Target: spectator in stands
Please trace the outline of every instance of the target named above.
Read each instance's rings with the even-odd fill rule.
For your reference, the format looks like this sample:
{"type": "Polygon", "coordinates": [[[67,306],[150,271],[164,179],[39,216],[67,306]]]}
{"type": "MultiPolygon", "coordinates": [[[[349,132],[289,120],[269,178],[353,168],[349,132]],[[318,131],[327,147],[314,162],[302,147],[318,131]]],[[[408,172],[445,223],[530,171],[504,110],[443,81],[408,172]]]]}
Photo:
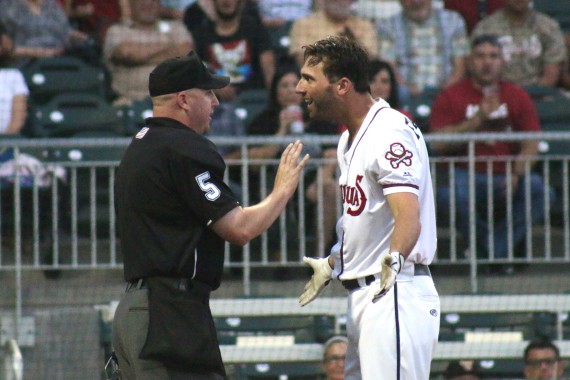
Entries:
{"type": "Polygon", "coordinates": [[[444,373],[444,379],[449,380],[474,380],[481,379],[478,366],[476,361],[472,360],[454,360],[449,363],[444,373]]]}
{"type": "Polygon", "coordinates": [[[11,0],[3,3],[0,15],[0,23],[4,25],[14,44],[14,50],[12,56],[12,63],[22,67],[33,59],[63,55],[75,49],[89,45],[89,39],[86,34],[72,28],[65,13],[56,0],[11,0]]]}
{"type": "Polygon", "coordinates": [[[400,88],[400,99],[405,102],[411,96],[419,95],[425,90],[441,88],[456,83],[465,76],[465,57],[468,53],[468,43],[465,23],[461,16],[454,11],[433,8],[432,0],[400,0],[402,11],[387,19],[380,19],[377,24],[380,41],[380,56],[394,66],[400,88]]]}
{"type": "Polygon", "coordinates": [[[563,71],[561,75],[561,81],[560,83],[561,87],[567,90],[570,90],[570,31],[567,31],[564,36],[565,38],[565,42],[567,50],[567,57],[565,62],[563,71]]]}
{"type": "Polygon", "coordinates": [[[260,88],[269,87],[275,70],[275,58],[271,46],[267,29],[244,7],[244,0],[213,0],[216,16],[214,20],[205,19],[198,28],[193,31],[196,43],[197,52],[216,74],[230,76],[232,84],[222,90],[225,94],[219,95],[228,101],[235,98],[239,90],[249,88],[260,88]]]}
{"type": "Polygon", "coordinates": [[[182,23],[176,20],[166,21],[159,19],[159,0],[130,0],[132,22],[130,24],[124,23],[116,23],[109,28],[104,44],[103,53],[108,67],[111,73],[113,90],[118,93],[119,97],[114,103],[118,104],[128,104],[132,101],[142,99],[148,96],[148,75],[157,64],[167,58],[186,55],[193,45],[192,38],[182,23]]]}
{"type": "Polygon", "coordinates": [[[72,24],[79,30],[93,37],[99,47],[102,46],[108,28],[113,24],[121,20],[121,8],[119,0],[59,0],[72,24]]]}
{"type": "Polygon", "coordinates": [[[23,76],[21,72],[16,68],[6,67],[13,50],[13,43],[0,24],[0,87],[3,91],[0,91],[0,134],[6,135],[7,134],[12,135],[19,134],[23,127],[26,119],[27,109],[27,98],[29,91],[23,76]]]}
{"type": "Polygon", "coordinates": [[[505,0],[479,0],[475,1],[455,0],[444,0],[444,7],[447,9],[453,10],[459,13],[464,19],[466,23],[467,32],[471,33],[475,26],[480,20],[502,8],[505,4],[505,0]]]}
{"type": "Polygon", "coordinates": [[[302,47],[330,35],[344,35],[357,40],[366,48],[372,58],[378,54],[378,39],[373,24],[369,21],[351,14],[351,10],[352,0],[328,0],[324,2],[322,7],[309,16],[298,19],[293,23],[290,33],[291,41],[289,53],[296,61],[300,68],[303,63],[303,54],[302,47]]]}
{"type": "Polygon", "coordinates": [[[6,30],[0,22],[0,58],[2,65],[7,64],[10,58],[13,53],[14,46],[11,37],[7,34],[6,30]]]}
{"type": "MultiPolygon", "coordinates": [[[[500,79],[504,62],[498,37],[490,35],[481,35],[473,40],[471,54],[468,61],[470,76],[458,83],[443,90],[437,97],[433,105],[429,128],[430,132],[452,134],[482,132],[537,132],[541,130],[535,107],[529,96],[521,87],[500,79]]],[[[494,141],[475,144],[475,157],[490,156],[516,156],[522,159],[513,161],[511,175],[507,174],[506,163],[497,161],[492,165],[493,175],[488,178],[486,163],[479,161],[475,168],[475,190],[476,204],[483,209],[476,214],[477,251],[489,255],[488,229],[486,212],[488,187],[492,185],[494,208],[494,258],[506,258],[508,251],[508,219],[505,214],[508,202],[512,204],[513,241],[515,249],[523,242],[526,232],[526,200],[532,203],[532,222],[539,222],[544,214],[545,204],[544,183],[539,175],[529,170],[537,153],[537,141],[526,140],[519,142],[494,141]],[[531,192],[525,192],[528,184],[531,192]]],[[[469,188],[469,171],[465,164],[455,168],[455,190],[458,227],[464,239],[469,238],[469,203],[471,194],[469,188]]],[[[438,154],[467,156],[467,144],[448,142],[440,142],[431,144],[438,154]]],[[[443,190],[438,192],[438,205],[448,208],[449,204],[448,194],[443,190]]],[[[510,272],[511,267],[502,267],[510,272]]]]}
{"type": "MultiPolygon", "coordinates": [[[[194,33],[196,29],[200,29],[202,27],[202,23],[206,20],[215,21],[217,18],[216,9],[212,0],[197,0],[187,7],[184,12],[183,19],[184,23],[190,32],[194,33]]],[[[261,22],[257,1],[253,0],[244,0],[240,3],[243,8],[242,12],[259,22],[261,22]]]]}
{"type": "Polygon", "coordinates": [[[546,86],[556,86],[559,81],[564,60],[566,59],[566,49],[563,36],[558,22],[546,15],[532,9],[530,0],[506,0],[504,8],[480,21],[472,33],[472,38],[485,34],[492,34],[497,35],[502,46],[505,63],[504,78],[521,86],[536,84],[546,86]]]}
{"type": "Polygon", "coordinates": [[[370,84],[370,89],[371,93],[374,98],[381,98],[387,101],[392,108],[400,110],[399,104],[399,93],[397,80],[393,68],[388,62],[374,59],[370,61],[369,66],[369,72],[368,72],[370,84]]]}
{"type": "MultiPolygon", "coordinates": [[[[278,71],[275,75],[270,88],[268,106],[251,123],[248,127],[248,135],[265,136],[271,135],[280,137],[290,135],[294,135],[303,141],[303,137],[307,137],[312,134],[311,130],[312,124],[307,119],[301,94],[296,93],[295,88],[300,78],[297,68],[293,65],[278,71]]],[[[336,183],[335,179],[336,165],[326,166],[323,172],[323,188],[324,204],[328,206],[333,205],[336,200],[336,183]]],[[[269,144],[251,148],[248,152],[250,159],[274,159],[280,156],[284,147],[280,144],[269,144]]],[[[334,207],[326,207],[324,211],[324,229],[327,246],[333,243],[336,215],[334,207]]],[[[311,205],[317,204],[318,196],[317,182],[315,178],[316,170],[306,170],[305,180],[308,185],[305,196],[311,205]]],[[[256,201],[262,197],[259,175],[253,166],[250,175],[250,188],[252,200],[256,201]]],[[[304,141],[305,153],[309,153],[313,159],[323,157],[322,147],[318,145],[304,141]]],[[[292,202],[291,210],[296,207],[292,202]]],[[[293,212],[290,217],[297,217],[293,212]]],[[[269,233],[277,233],[270,229],[269,233]]],[[[310,209],[307,215],[311,215],[310,209]]]]}
{"type": "Polygon", "coordinates": [[[325,380],[344,380],[344,373],[345,359],[348,346],[348,339],[343,336],[334,336],[324,343],[323,364],[323,369],[325,373],[325,380]]]}
{"type": "Polygon", "coordinates": [[[539,340],[531,341],[524,350],[524,374],[526,379],[539,380],[561,380],[565,379],[564,375],[565,361],[561,359],[559,348],[551,341],[545,339],[539,340]]]}

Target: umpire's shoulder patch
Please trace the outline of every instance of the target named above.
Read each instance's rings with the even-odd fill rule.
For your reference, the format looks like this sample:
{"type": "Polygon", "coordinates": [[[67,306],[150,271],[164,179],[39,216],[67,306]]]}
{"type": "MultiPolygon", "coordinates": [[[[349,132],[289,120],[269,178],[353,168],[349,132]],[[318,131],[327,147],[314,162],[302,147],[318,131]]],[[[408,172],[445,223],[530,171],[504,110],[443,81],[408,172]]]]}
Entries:
{"type": "Polygon", "coordinates": [[[136,135],[135,137],[138,139],[142,139],[148,131],[150,129],[147,127],[143,127],[136,135]]]}

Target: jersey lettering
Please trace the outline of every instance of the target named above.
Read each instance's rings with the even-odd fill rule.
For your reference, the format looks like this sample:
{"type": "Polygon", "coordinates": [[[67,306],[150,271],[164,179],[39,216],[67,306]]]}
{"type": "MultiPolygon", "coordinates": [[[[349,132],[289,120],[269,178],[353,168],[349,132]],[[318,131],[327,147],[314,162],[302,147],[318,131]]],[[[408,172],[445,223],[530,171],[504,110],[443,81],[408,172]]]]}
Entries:
{"type": "Polygon", "coordinates": [[[413,122],[406,117],[405,118],[405,122],[408,127],[413,131],[416,136],[416,137],[419,141],[420,138],[419,127],[413,122]]]}
{"type": "Polygon", "coordinates": [[[202,173],[195,177],[196,180],[201,190],[205,192],[205,197],[210,201],[214,201],[220,197],[221,193],[218,187],[214,184],[208,181],[210,178],[210,174],[207,170],[207,172],[202,173]]]}
{"type": "Polygon", "coordinates": [[[348,204],[347,213],[352,216],[357,216],[361,214],[365,207],[367,202],[367,198],[360,184],[363,178],[362,174],[356,177],[356,182],[354,187],[347,185],[341,185],[341,199],[343,204],[348,204]]]}

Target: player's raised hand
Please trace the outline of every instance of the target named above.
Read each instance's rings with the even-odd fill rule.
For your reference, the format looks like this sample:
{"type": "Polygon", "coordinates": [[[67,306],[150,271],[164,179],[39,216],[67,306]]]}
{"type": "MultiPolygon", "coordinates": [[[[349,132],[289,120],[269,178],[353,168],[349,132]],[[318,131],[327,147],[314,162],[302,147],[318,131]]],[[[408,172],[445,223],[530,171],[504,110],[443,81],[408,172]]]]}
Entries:
{"type": "Polygon", "coordinates": [[[304,257],[303,260],[305,264],[311,266],[314,272],[311,278],[304,287],[304,291],[299,298],[299,303],[304,306],[316,298],[330,282],[332,274],[332,269],[329,264],[328,257],[324,258],[316,258],[304,257]]]}
{"type": "Polygon", "coordinates": [[[298,184],[302,170],[308,161],[310,156],[307,153],[300,161],[299,159],[304,145],[298,140],[293,143],[289,144],[281,155],[280,163],[276,175],[274,183],[274,191],[283,191],[287,193],[289,198],[294,192],[298,184]]]}
{"type": "Polygon", "coordinates": [[[402,254],[398,252],[394,252],[390,253],[384,252],[380,257],[382,269],[381,270],[381,278],[380,285],[379,289],[375,293],[372,302],[376,302],[386,294],[391,288],[394,284],[397,276],[403,266],[405,258],[402,254]]]}

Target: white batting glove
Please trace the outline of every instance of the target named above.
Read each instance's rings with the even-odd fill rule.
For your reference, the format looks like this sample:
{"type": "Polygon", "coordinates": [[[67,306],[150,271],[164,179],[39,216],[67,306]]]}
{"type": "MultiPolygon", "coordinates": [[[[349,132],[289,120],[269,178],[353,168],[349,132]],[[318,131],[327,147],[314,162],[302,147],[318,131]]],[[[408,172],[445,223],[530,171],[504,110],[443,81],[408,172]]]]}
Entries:
{"type": "Polygon", "coordinates": [[[303,292],[299,298],[299,302],[301,306],[304,306],[312,301],[320,294],[330,281],[332,277],[332,269],[328,262],[328,257],[324,258],[316,258],[304,257],[303,260],[305,264],[311,266],[314,272],[311,278],[305,286],[303,292]]]}
{"type": "Polygon", "coordinates": [[[403,255],[398,252],[394,252],[390,253],[384,252],[380,258],[382,267],[381,272],[381,276],[380,287],[375,293],[372,302],[376,302],[386,294],[391,288],[394,284],[397,276],[403,266],[405,259],[403,255]]]}

